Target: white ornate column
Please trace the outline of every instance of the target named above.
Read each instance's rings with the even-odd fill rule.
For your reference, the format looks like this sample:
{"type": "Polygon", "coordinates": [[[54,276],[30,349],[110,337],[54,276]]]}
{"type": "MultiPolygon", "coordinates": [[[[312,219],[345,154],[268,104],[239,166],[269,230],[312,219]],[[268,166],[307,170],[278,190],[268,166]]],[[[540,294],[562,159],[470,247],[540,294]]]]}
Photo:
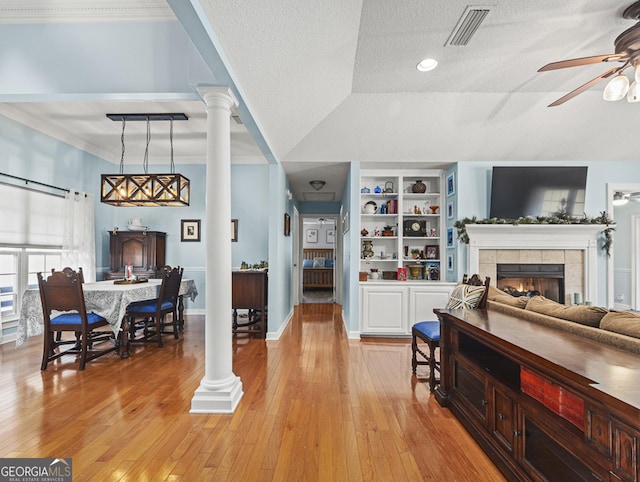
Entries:
{"type": "Polygon", "coordinates": [[[230,185],[231,181],[230,156],[230,128],[231,110],[238,102],[227,87],[206,87],[198,89],[206,105],[207,120],[206,179],[205,249],[206,253],[205,326],[205,374],[192,399],[191,413],[232,413],[243,395],[241,379],[232,372],[232,331],[231,318],[232,310],[231,271],[232,267],[230,223],[231,219],[230,185]]]}

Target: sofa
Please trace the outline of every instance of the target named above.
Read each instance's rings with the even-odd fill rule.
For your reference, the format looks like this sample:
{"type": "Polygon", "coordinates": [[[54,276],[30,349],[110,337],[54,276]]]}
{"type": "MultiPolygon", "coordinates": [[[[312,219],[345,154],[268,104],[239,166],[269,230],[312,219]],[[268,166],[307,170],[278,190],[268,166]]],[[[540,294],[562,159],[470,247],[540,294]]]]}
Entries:
{"type": "Polygon", "coordinates": [[[543,325],[579,335],[640,355],[640,316],[632,312],[609,310],[600,307],[583,305],[564,305],[540,296],[526,297],[514,297],[490,285],[488,291],[486,308],[514,316],[543,325]]]}

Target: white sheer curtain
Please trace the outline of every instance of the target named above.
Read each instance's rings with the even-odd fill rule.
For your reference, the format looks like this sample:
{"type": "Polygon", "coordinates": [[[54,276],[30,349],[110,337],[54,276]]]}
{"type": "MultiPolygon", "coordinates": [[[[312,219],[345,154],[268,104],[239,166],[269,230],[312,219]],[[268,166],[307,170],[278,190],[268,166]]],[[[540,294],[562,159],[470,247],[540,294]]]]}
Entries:
{"type": "Polygon", "coordinates": [[[95,261],[94,204],[92,195],[80,192],[68,192],[65,197],[62,263],[63,267],[68,266],[76,270],[82,266],[85,282],[96,282],[95,261]]]}

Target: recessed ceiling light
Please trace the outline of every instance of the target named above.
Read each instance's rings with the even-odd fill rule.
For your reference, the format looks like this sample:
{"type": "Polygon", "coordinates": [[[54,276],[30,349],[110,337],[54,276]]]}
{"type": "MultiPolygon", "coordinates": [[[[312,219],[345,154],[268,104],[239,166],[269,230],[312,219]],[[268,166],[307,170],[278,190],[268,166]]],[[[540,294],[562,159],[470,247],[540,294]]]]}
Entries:
{"type": "Polygon", "coordinates": [[[419,62],[416,67],[418,71],[425,72],[430,71],[434,69],[435,69],[438,64],[437,60],[430,58],[426,58],[419,62]]]}

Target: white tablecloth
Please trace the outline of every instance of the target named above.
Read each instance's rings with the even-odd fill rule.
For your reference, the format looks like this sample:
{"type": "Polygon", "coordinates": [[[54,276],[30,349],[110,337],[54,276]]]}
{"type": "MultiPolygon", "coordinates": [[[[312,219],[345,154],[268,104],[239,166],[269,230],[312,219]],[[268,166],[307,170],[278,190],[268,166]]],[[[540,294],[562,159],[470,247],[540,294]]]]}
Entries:
{"type": "MultiPolygon", "coordinates": [[[[121,323],[127,307],[131,302],[158,298],[161,283],[161,279],[150,279],[147,283],[131,284],[116,284],[112,281],[103,281],[92,283],[83,283],[83,290],[87,312],[93,312],[107,319],[116,337],[121,328],[121,323]]],[[[30,289],[25,291],[22,300],[22,304],[17,333],[16,346],[23,344],[28,337],[43,333],[44,321],[39,289],[30,289]]],[[[198,293],[194,281],[189,279],[183,279],[181,285],[179,294],[194,300],[198,293]]]]}

